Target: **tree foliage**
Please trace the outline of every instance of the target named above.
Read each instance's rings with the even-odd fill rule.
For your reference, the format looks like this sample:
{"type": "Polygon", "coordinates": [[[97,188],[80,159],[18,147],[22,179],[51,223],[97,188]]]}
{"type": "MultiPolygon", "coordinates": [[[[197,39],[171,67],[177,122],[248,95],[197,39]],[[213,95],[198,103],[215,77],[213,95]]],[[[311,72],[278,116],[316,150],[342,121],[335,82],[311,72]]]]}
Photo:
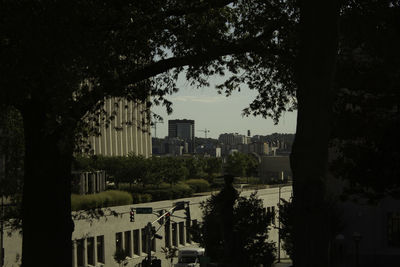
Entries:
{"type": "Polygon", "coordinates": [[[225,167],[228,171],[231,174],[237,176],[243,177],[254,176],[258,175],[258,160],[253,156],[249,154],[239,153],[241,152],[236,152],[230,155],[229,155],[227,160],[226,167],[225,167]]]}
{"type": "Polygon", "coordinates": [[[398,151],[399,143],[396,133],[398,132],[400,123],[399,108],[398,104],[400,83],[400,55],[397,48],[400,44],[400,26],[398,18],[400,14],[400,6],[398,1],[364,1],[360,3],[350,2],[343,10],[341,17],[341,38],[336,83],[336,87],[340,89],[336,98],[335,109],[333,139],[332,144],[338,156],[335,160],[331,169],[338,176],[350,182],[351,188],[348,193],[365,195],[372,200],[381,198],[385,195],[400,196],[398,176],[400,175],[398,164],[400,159],[398,151]]]}
{"type": "Polygon", "coordinates": [[[2,169],[0,171],[5,173],[0,173],[0,194],[3,194],[7,196],[11,196],[22,192],[23,175],[24,143],[24,137],[22,121],[20,112],[11,106],[0,106],[0,158],[2,169]]]}
{"type": "Polygon", "coordinates": [[[254,192],[249,198],[239,196],[233,188],[229,191],[229,186],[224,188],[219,194],[212,196],[200,205],[203,211],[202,224],[193,229],[194,239],[202,245],[206,250],[207,255],[215,262],[222,262],[228,266],[257,266],[262,263],[265,266],[271,266],[274,260],[275,244],[267,241],[268,237],[268,232],[273,219],[273,215],[267,212],[261,201],[254,192]],[[231,221],[227,219],[227,210],[232,210],[231,221]],[[227,193],[233,189],[233,193],[227,193]],[[234,206],[228,207],[230,203],[234,206]]]}

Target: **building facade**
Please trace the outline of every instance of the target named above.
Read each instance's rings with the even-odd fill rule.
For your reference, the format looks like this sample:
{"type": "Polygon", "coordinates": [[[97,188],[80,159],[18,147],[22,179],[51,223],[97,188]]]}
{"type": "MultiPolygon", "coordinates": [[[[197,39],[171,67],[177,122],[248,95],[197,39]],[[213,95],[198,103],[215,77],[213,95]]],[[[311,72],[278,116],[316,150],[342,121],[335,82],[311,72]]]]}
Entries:
{"type": "Polygon", "coordinates": [[[237,133],[223,133],[225,134],[220,134],[218,140],[221,143],[225,145],[235,145],[244,144],[248,144],[250,138],[245,136],[246,135],[241,135],[237,133]]]}
{"type": "MultiPolygon", "coordinates": [[[[114,260],[114,254],[118,247],[128,251],[127,267],[139,267],[147,255],[147,247],[145,229],[148,222],[153,222],[160,212],[171,209],[177,201],[189,202],[190,212],[190,221],[185,216],[185,210],[175,211],[171,217],[169,225],[156,223],[152,224],[163,239],[155,239],[151,243],[152,256],[155,256],[162,261],[162,266],[170,266],[170,260],[165,258],[162,248],[171,247],[181,248],[198,246],[192,239],[187,227],[201,222],[202,212],[199,204],[210,196],[201,196],[188,198],[114,207],[103,209],[105,215],[98,218],[86,216],[81,212],[73,212],[75,229],[72,235],[73,247],[72,253],[73,267],[82,267],[99,266],[116,267],[120,265],[114,260]],[[154,210],[152,214],[135,214],[134,222],[130,222],[130,208],[150,207],[154,210]]],[[[5,267],[19,266],[22,247],[22,237],[18,231],[14,231],[5,237],[5,267]]],[[[289,185],[280,189],[276,188],[258,190],[257,194],[269,211],[276,211],[278,207],[279,197],[289,200],[293,192],[289,185]]],[[[270,241],[278,242],[278,230],[272,226],[269,233],[270,241]]],[[[248,197],[253,191],[243,191],[240,195],[248,197]]],[[[38,255],[39,260],[46,260],[44,250],[42,255],[38,255]]],[[[278,226],[278,216],[273,221],[274,226],[278,226]]],[[[285,252],[281,250],[281,258],[287,257],[285,252]]],[[[173,258],[173,262],[177,263],[177,258],[173,258]]]]}
{"type": "Polygon", "coordinates": [[[195,151],[195,121],[193,120],[181,119],[183,120],[168,120],[168,137],[171,138],[180,138],[188,143],[188,149],[187,153],[194,153],[195,151]]]}
{"type": "Polygon", "coordinates": [[[125,156],[129,154],[142,155],[147,158],[151,156],[152,152],[151,133],[148,113],[149,111],[144,103],[129,101],[123,98],[110,98],[105,100],[104,105],[105,116],[109,117],[113,115],[114,119],[110,121],[108,127],[100,117],[98,122],[100,127],[98,136],[92,136],[89,138],[89,142],[91,149],[91,153],[95,155],[114,156],[125,156]]]}

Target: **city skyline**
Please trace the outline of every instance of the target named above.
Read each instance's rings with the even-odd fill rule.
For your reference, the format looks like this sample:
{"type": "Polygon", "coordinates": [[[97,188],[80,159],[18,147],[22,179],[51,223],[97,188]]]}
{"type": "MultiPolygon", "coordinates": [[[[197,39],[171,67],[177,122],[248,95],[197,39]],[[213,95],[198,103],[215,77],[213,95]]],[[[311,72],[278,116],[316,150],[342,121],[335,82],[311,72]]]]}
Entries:
{"type": "Polygon", "coordinates": [[[295,133],[296,127],[297,111],[284,113],[280,119],[278,125],[274,125],[273,121],[269,118],[265,119],[260,116],[254,117],[255,116],[242,117],[242,110],[247,107],[256,96],[257,92],[251,90],[244,86],[240,92],[233,92],[231,96],[227,97],[218,94],[214,84],[220,83],[226,78],[216,77],[210,77],[210,86],[197,89],[189,84],[181,74],[176,84],[180,91],[166,98],[173,103],[173,111],[171,115],[168,115],[164,107],[156,106],[152,108],[152,112],[162,116],[164,120],[163,123],[157,123],[156,136],[154,127],[152,127],[152,137],[163,138],[168,135],[168,120],[182,119],[195,120],[195,137],[205,137],[204,129],[208,129],[207,137],[216,138],[221,134],[226,133],[237,133],[246,135],[249,129],[252,135],[266,135],[274,133],[295,133]]]}

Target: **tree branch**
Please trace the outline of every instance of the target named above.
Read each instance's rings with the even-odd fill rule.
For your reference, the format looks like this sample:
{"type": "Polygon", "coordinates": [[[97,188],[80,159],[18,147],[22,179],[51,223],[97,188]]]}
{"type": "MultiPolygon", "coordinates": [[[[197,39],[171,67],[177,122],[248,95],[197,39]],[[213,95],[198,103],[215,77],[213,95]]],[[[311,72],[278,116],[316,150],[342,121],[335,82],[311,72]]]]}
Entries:
{"type": "MultiPolygon", "coordinates": [[[[242,54],[248,52],[254,51],[258,51],[262,49],[267,49],[262,44],[266,34],[255,38],[249,38],[249,39],[234,43],[227,43],[223,45],[213,47],[212,51],[206,51],[196,54],[179,57],[174,57],[162,60],[148,65],[131,73],[130,78],[126,79],[124,83],[127,84],[132,84],[151,77],[164,72],[168,70],[176,67],[180,67],[190,65],[197,66],[195,65],[200,65],[223,56],[237,54],[242,54]]],[[[270,34],[274,31],[272,30],[268,33],[270,34]]]]}

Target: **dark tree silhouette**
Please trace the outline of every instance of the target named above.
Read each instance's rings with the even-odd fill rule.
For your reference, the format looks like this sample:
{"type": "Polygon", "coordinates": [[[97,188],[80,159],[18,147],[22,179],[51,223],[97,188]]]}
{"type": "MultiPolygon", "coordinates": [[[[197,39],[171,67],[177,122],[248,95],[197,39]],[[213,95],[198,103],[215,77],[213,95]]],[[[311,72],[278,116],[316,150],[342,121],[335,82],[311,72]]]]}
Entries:
{"type": "MultiPolygon", "coordinates": [[[[81,130],[92,125],[92,132],[96,132],[96,124],[87,124],[81,119],[86,115],[86,122],[104,115],[101,108],[105,98],[113,96],[144,103],[149,109],[148,95],[152,96],[155,104],[163,104],[171,111],[170,103],[164,95],[177,91],[174,81],[186,65],[186,77],[199,86],[207,84],[207,76],[215,74],[223,75],[227,70],[238,75],[241,68],[247,68],[246,74],[242,76],[252,89],[260,90],[260,94],[264,95],[263,103],[270,111],[268,115],[278,118],[290,100],[294,90],[289,86],[277,86],[278,73],[286,71],[285,62],[277,55],[280,45],[279,31],[284,31],[282,25],[289,18],[284,4],[279,2],[251,1],[157,1],[98,1],[94,2],[48,1],[32,1],[26,2],[2,0],[0,11],[0,73],[0,100],[2,104],[12,105],[21,111],[24,125],[25,147],[24,181],[22,209],[23,224],[22,267],[37,266],[38,256],[46,250],[47,258],[40,266],[53,266],[56,261],[59,266],[71,266],[71,235],[74,227],[71,218],[70,190],[72,156],[77,136],[85,137],[81,130]],[[46,216],[52,219],[38,219],[36,208],[38,203],[46,203],[48,212],[46,216]],[[254,74],[265,76],[266,81],[255,80],[250,77],[254,74]],[[61,250],[57,244],[62,244],[61,250]]],[[[236,88],[237,79],[233,78],[226,83],[227,93],[236,88]]],[[[103,122],[109,124],[110,117],[103,122]]]]}
{"type": "Polygon", "coordinates": [[[325,209],[323,204],[326,197],[325,183],[327,170],[328,146],[330,135],[333,88],[338,47],[338,25],[340,2],[336,1],[323,2],[319,1],[300,1],[300,41],[296,72],[298,111],[296,135],[292,148],[292,152],[290,157],[293,176],[294,210],[293,238],[294,244],[294,266],[329,266],[329,238],[330,226],[328,222],[329,211],[325,209]]]}
{"type": "Polygon", "coordinates": [[[335,102],[334,125],[332,145],[337,150],[337,157],[331,169],[335,175],[348,181],[351,186],[347,193],[360,195],[368,198],[373,201],[388,195],[400,197],[399,164],[399,140],[396,136],[399,130],[400,120],[399,110],[400,84],[400,54],[397,48],[400,44],[400,26],[398,18],[400,14],[400,3],[393,1],[363,1],[363,3],[351,3],[343,11],[341,18],[341,37],[336,86],[339,90],[335,102]]]}
{"type": "Polygon", "coordinates": [[[223,266],[257,266],[261,264],[265,266],[271,266],[275,258],[275,245],[267,241],[268,237],[268,233],[274,214],[268,213],[263,205],[262,200],[258,199],[255,192],[249,198],[239,197],[238,192],[232,187],[233,177],[229,175],[224,177],[225,181],[224,188],[216,195],[211,196],[206,202],[202,203],[203,215],[202,224],[193,229],[195,240],[205,247],[207,254],[213,262],[217,262],[223,266]]]}

